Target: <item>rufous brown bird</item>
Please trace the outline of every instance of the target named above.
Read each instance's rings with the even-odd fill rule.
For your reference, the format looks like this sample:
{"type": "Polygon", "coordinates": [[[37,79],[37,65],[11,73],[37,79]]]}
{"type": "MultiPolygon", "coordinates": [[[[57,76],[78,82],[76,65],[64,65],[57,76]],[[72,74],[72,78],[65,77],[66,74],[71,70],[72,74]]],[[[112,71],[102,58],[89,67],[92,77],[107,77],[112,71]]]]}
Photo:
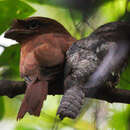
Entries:
{"type": "Polygon", "coordinates": [[[22,104],[18,113],[17,120],[23,118],[26,112],[28,112],[32,115],[39,116],[42,106],[43,102],[46,98],[48,91],[48,85],[50,82],[54,84],[57,84],[58,80],[57,82],[59,76],[63,70],[66,52],[69,47],[76,39],[72,37],[68,31],[59,23],[56,21],[49,18],[41,17],[32,17],[22,20],[16,19],[13,23],[10,29],[5,33],[5,37],[8,38],[15,40],[20,43],[21,47],[20,62],[20,73],[22,78],[24,78],[27,84],[27,88],[25,94],[22,104]]]}

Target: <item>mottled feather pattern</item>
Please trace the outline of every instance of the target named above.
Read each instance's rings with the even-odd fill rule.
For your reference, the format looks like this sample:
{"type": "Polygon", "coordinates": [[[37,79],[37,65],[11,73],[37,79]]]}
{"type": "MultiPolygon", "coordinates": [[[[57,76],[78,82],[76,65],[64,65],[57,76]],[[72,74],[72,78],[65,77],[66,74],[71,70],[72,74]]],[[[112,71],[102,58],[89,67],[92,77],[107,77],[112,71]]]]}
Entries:
{"type": "Polygon", "coordinates": [[[64,96],[63,96],[61,101],[60,104],[59,108],[58,109],[57,115],[59,115],[60,119],[64,119],[62,118],[67,117],[74,119],[79,115],[81,108],[84,103],[85,94],[82,89],[82,88],[76,86],[74,87],[69,88],[71,89],[66,90],[64,96]]]}
{"type": "MultiPolygon", "coordinates": [[[[76,89],[82,90],[85,95],[85,91],[90,88],[95,87],[97,91],[92,92],[95,96],[97,92],[98,92],[101,86],[99,85],[110,87],[115,87],[119,81],[120,77],[120,73],[122,69],[125,65],[126,67],[127,62],[121,62],[121,60],[124,61],[128,59],[127,54],[128,56],[128,41],[130,38],[129,30],[130,24],[122,22],[114,22],[116,23],[111,23],[101,26],[90,35],[88,37],[81,40],[77,41],[74,43],[72,45],[68,50],[66,54],[65,75],[64,87],[65,91],[64,96],[63,96],[58,110],[58,114],[61,119],[65,117],[75,118],[77,117],[82,106],[82,104],[78,105],[74,105],[74,103],[72,103],[72,99],[74,101],[74,97],[80,96],[82,95],[77,95],[81,92],[79,91],[75,91],[75,88],[76,89]],[[122,63],[120,64],[117,63],[122,63]],[[74,95],[72,96],[69,95],[74,95]]],[[[85,97],[77,97],[79,98],[75,98],[77,100],[81,98],[82,99],[85,97]]]]}

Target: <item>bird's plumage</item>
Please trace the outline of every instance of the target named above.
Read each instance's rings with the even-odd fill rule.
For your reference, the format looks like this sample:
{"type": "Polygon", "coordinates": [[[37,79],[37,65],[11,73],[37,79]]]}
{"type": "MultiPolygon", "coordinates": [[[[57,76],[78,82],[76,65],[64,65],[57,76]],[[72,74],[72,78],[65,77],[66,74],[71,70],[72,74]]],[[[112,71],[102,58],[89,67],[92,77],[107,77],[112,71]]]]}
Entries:
{"type": "Polygon", "coordinates": [[[69,47],[76,39],[72,37],[69,33],[61,24],[54,20],[48,18],[40,17],[31,17],[24,20],[15,20],[12,25],[10,29],[5,33],[5,37],[13,39],[19,42],[21,46],[20,63],[20,73],[22,78],[24,78],[27,83],[27,87],[24,98],[22,104],[18,113],[17,119],[23,118],[23,117],[27,111],[28,112],[32,115],[34,115],[39,116],[43,102],[46,98],[48,91],[48,84],[59,85],[60,80],[63,76],[63,70],[66,52],[69,47]]]}

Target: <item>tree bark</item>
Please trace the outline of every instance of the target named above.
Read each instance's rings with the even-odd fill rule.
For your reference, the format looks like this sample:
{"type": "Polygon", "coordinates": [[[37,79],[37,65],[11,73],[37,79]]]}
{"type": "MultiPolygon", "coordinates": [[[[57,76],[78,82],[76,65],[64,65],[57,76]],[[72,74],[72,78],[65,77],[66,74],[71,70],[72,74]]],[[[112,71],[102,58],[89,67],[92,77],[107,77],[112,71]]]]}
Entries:
{"type": "MultiPolygon", "coordinates": [[[[101,100],[104,100],[111,103],[123,103],[130,104],[130,90],[121,89],[117,88],[107,87],[99,87],[101,88],[97,90],[97,88],[91,88],[87,89],[85,95],[86,93],[86,97],[93,98],[101,100]],[[95,92],[96,90],[96,94],[95,92]]],[[[26,89],[26,85],[24,81],[14,81],[4,80],[0,80],[0,96],[9,96],[7,97],[12,98],[18,95],[23,94],[24,94],[26,89]]],[[[51,95],[62,95],[63,93],[63,88],[61,87],[62,88],[56,87],[58,88],[52,89],[50,86],[48,94],[51,95]]]]}

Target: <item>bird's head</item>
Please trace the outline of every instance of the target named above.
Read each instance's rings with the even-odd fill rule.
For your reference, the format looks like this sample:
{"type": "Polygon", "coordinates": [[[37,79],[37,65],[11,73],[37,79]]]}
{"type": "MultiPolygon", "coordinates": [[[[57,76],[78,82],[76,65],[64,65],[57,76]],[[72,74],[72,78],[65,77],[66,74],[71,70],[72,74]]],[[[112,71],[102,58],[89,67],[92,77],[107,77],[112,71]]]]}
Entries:
{"type": "Polygon", "coordinates": [[[14,20],[12,24],[10,29],[5,33],[4,37],[12,39],[17,41],[20,42],[27,39],[28,38],[32,37],[32,35],[35,35],[47,33],[64,33],[70,35],[68,32],[61,24],[54,20],[49,18],[41,17],[29,17],[29,18],[21,20],[22,19],[18,19],[14,20]]]}

